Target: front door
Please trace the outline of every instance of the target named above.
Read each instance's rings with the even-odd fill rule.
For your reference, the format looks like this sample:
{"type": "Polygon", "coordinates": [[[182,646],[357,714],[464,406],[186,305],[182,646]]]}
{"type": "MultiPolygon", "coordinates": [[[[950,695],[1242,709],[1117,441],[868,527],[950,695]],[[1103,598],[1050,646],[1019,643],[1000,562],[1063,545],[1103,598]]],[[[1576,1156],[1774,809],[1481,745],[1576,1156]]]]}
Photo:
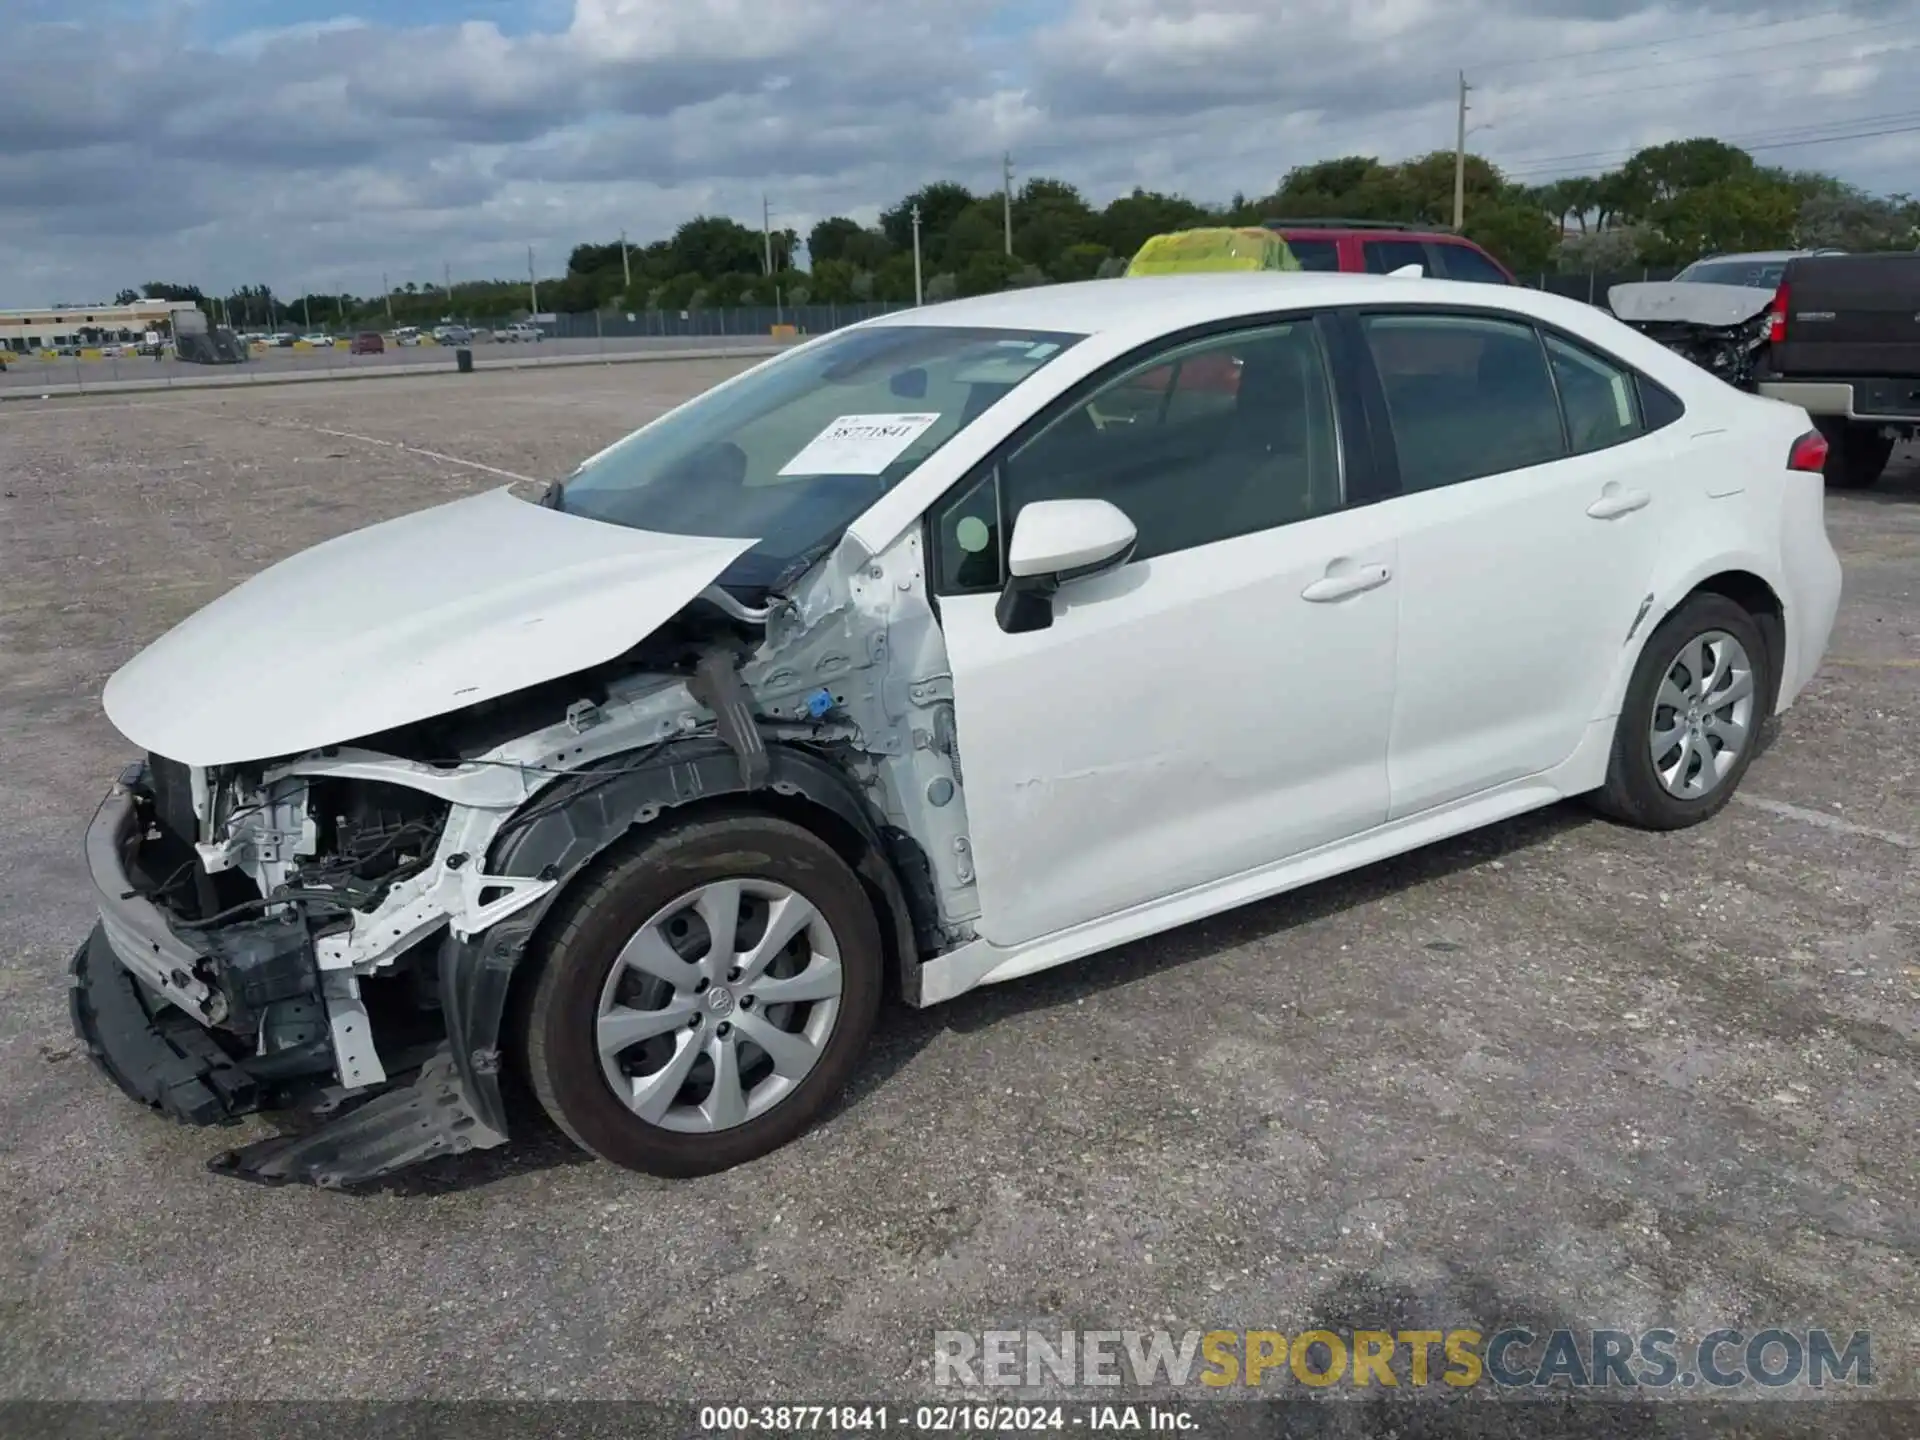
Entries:
{"type": "Polygon", "coordinates": [[[957,735],[986,940],[1009,947],[1285,858],[1383,823],[1388,805],[1386,756],[1394,678],[1397,562],[1387,506],[1346,507],[1328,364],[1316,325],[1304,320],[1263,326],[1162,350],[1064,411],[1050,426],[985,467],[931,515],[939,605],[954,682],[957,735]],[[1134,559],[1119,569],[1066,584],[1046,628],[1009,635],[994,618],[1004,546],[1022,505],[1037,499],[1106,498],[1130,516],[1140,535],[1134,559]]]}

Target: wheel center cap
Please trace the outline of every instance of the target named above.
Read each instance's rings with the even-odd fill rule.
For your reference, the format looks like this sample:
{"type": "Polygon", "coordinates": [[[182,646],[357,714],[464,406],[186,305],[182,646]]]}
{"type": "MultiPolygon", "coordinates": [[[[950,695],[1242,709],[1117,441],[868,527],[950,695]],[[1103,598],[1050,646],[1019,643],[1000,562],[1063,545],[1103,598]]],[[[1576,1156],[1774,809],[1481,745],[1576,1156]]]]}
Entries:
{"type": "Polygon", "coordinates": [[[736,1006],[735,998],[731,991],[723,987],[712,987],[705,993],[705,1006],[711,1014],[718,1017],[730,1016],[736,1006]]]}

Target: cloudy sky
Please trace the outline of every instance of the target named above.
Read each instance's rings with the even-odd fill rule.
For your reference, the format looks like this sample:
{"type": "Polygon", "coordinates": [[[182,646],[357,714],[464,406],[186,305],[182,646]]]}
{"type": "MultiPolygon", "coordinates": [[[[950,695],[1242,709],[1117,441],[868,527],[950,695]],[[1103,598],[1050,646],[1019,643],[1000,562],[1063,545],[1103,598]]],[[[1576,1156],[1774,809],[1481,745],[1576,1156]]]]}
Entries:
{"type": "Polygon", "coordinates": [[[1877,190],[1920,190],[1920,0],[1846,0],[1773,8],[1740,0],[1076,0],[380,0],[0,0],[0,307],[89,299],[150,280],[376,293],[384,271],[394,281],[524,274],[530,244],[542,274],[557,273],[579,239],[656,239],[696,212],[723,212],[757,223],[764,193],[778,223],[802,230],[826,213],[870,217],[918,183],[942,177],[990,190],[1009,149],[1018,174],[1049,173],[1081,185],[1097,203],[1136,184],[1212,199],[1268,190],[1289,166],[1356,151],[1394,158],[1452,144],[1456,70],[1474,84],[1471,145],[1529,181],[1605,167],[1641,144],[1706,132],[1751,145],[1766,162],[1822,167],[1877,190]]]}

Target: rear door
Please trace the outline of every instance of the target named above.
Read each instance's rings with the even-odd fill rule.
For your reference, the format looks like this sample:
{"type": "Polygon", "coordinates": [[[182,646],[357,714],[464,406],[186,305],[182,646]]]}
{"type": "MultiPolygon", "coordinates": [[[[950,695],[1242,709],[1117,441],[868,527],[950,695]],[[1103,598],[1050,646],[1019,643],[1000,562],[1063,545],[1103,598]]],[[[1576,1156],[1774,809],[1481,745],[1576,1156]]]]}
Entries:
{"type": "Polygon", "coordinates": [[[1659,535],[1677,501],[1663,475],[1674,464],[1662,440],[1647,435],[1633,372],[1562,338],[1546,339],[1520,316],[1411,310],[1364,314],[1358,321],[1381,391],[1403,492],[1391,502],[1400,555],[1398,668],[1389,746],[1391,813],[1396,820],[1551,768],[1571,755],[1596,718],[1623,644],[1651,581],[1659,535]]]}
{"type": "Polygon", "coordinates": [[[1920,253],[1798,257],[1789,264],[1783,278],[1788,301],[1785,340],[1773,347],[1773,367],[1788,376],[1910,376],[1920,383],[1920,253]]]}

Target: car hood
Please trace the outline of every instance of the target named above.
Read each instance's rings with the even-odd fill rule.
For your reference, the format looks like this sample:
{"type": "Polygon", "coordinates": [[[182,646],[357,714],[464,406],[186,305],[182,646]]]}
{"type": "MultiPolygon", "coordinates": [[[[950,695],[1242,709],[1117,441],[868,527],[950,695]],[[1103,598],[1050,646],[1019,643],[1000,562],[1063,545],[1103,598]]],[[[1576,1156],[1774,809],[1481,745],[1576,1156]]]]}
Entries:
{"type": "Polygon", "coordinates": [[[1739,325],[1759,315],[1772,302],[1773,290],[1718,284],[1676,281],[1672,282],[1638,282],[1612,286],[1608,293],[1609,306],[1617,317],[1626,323],[1681,323],[1720,329],[1739,325]]]}
{"type": "Polygon", "coordinates": [[[109,719],[134,745],[190,765],[216,765],[271,758],[342,742],[493,699],[611,660],[642,640],[706,588],[755,541],[645,532],[555,511],[522,499],[503,488],[380,523],[296,554],[244,582],[161,637],[112,676],[102,698],[109,719]]]}

